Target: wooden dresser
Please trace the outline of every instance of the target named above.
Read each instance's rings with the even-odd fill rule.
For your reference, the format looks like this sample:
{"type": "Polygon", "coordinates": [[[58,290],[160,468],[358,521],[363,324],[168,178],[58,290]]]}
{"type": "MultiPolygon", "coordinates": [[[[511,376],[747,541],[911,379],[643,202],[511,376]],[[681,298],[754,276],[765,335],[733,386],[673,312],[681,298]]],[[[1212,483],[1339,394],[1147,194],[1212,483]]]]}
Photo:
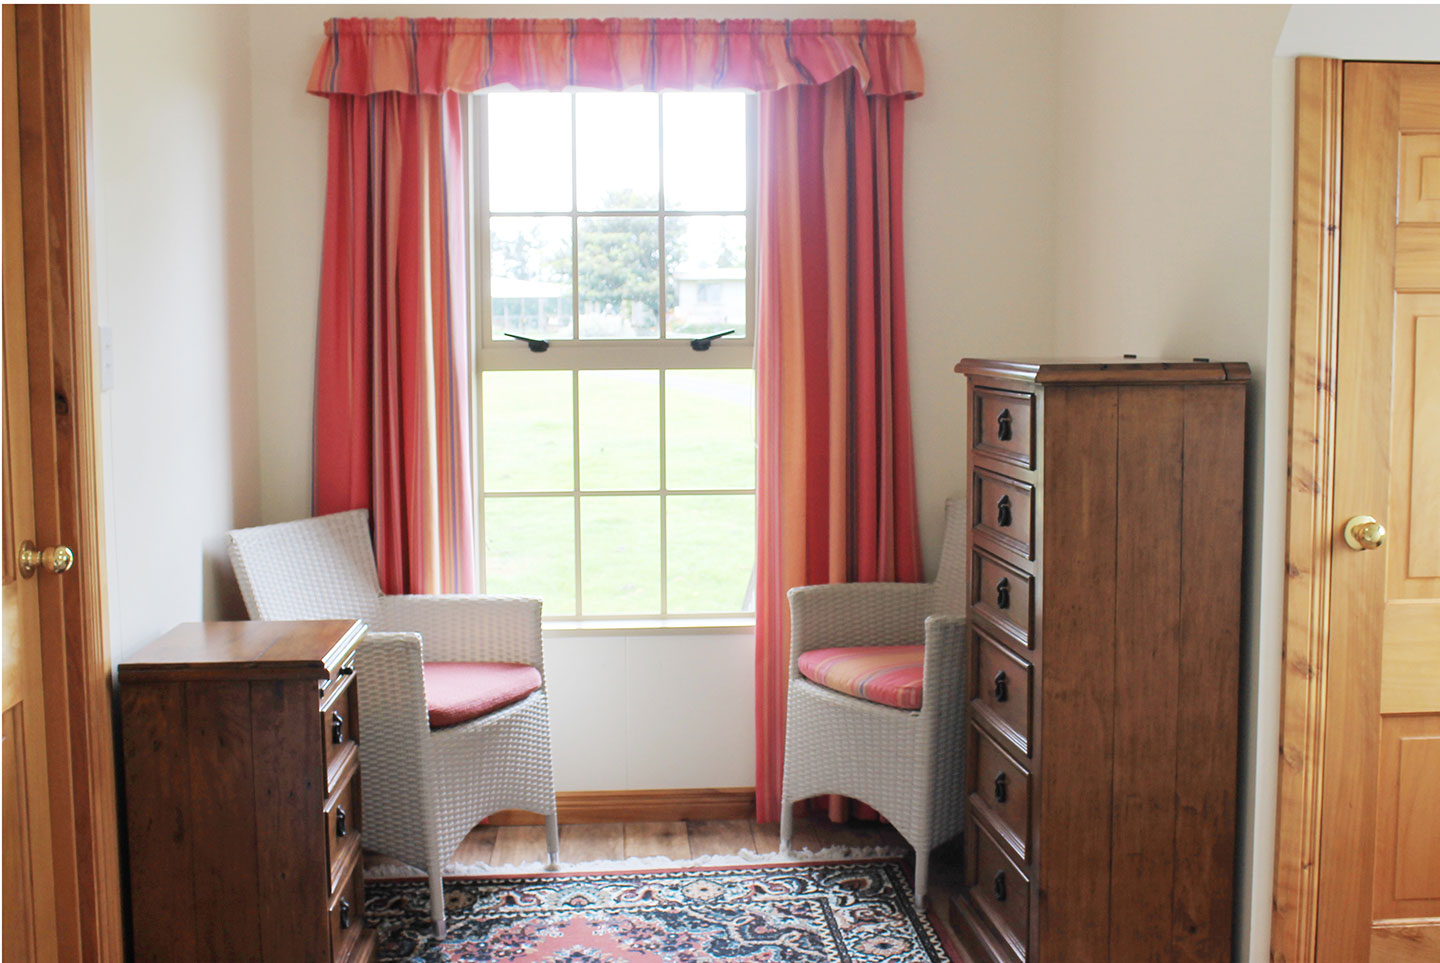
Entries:
{"type": "Polygon", "coordinates": [[[119,675],[133,951],[136,963],[211,963],[217,961],[280,963],[365,963],[375,957],[375,934],[365,928],[353,655],[365,624],[351,621],[194,623],[181,625],[120,664],[119,675]]]}
{"type": "Polygon", "coordinates": [[[970,632],[971,655],[964,888],[951,907],[954,926],[974,963],[1215,963],[1231,958],[1238,737],[1245,417],[1248,367],[1242,363],[1018,362],[966,359],[955,368],[969,378],[970,632]]]}

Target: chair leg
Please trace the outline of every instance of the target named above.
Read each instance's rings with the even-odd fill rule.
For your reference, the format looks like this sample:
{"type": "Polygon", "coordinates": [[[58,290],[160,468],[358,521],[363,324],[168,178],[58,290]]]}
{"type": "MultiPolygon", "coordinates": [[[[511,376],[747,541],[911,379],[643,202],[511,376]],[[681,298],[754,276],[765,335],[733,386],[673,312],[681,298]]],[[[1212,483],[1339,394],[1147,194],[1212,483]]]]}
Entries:
{"type": "Polygon", "coordinates": [[[547,869],[554,870],[559,869],[558,820],[557,814],[546,815],[546,836],[549,861],[547,869]]]}
{"type": "Polygon", "coordinates": [[[930,852],[928,848],[921,849],[917,847],[915,858],[915,905],[918,911],[924,913],[926,899],[928,891],[928,879],[930,852]]]}
{"type": "Polygon", "coordinates": [[[779,851],[783,853],[789,852],[793,835],[793,827],[794,805],[792,801],[782,798],[780,812],[779,851]]]}
{"type": "Polygon", "coordinates": [[[429,883],[431,912],[437,938],[444,939],[446,932],[445,905],[443,886],[443,874],[441,868],[437,867],[430,870],[429,877],[429,883]]]}

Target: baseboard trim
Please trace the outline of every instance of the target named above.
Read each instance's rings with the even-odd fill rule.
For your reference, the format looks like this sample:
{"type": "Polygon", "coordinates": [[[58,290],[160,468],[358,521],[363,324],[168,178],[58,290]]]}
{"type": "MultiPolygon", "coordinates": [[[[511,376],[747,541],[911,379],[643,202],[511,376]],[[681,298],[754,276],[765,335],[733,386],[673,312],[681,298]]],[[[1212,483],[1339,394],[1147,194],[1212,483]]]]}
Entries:
{"type": "MultiPolygon", "coordinates": [[[[755,812],[755,791],[753,787],[685,789],[557,792],[558,819],[565,824],[604,822],[661,822],[693,820],[753,819],[755,812]]],[[[539,815],[517,810],[507,810],[492,815],[487,823],[497,826],[541,825],[545,820],[539,815]]]]}

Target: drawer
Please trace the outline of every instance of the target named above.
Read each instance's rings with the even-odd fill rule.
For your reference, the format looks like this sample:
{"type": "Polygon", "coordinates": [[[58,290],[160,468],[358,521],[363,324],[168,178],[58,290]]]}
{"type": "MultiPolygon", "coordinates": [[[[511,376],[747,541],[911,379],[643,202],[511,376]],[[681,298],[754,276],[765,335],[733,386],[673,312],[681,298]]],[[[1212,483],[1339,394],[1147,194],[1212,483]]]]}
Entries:
{"type": "Polygon", "coordinates": [[[344,963],[349,960],[364,931],[364,878],[357,850],[356,857],[349,861],[345,878],[337,894],[333,896],[329,909],[329,917],[331,940],[331,959],[337,963],[344,963]]]}
{"type": "Polygon", "coordinates": [[[346,863],[350,856],[350,851],[358,846],[360,838],[359,782],[355,765],[349,765],[343,777],[344,781],[339,790],[330,797],[323,813],[327,859],[330,870],[330,893],[334,894],[341,884],[346,863]]]}
{"type": "Polygon", "coordinates": [[[1030,901],[1030,880],[1003,851],[999,844],[972,818],[968,818],[967,841],[971,842],[969,893],[972,902],[1018,958],[1024,961],[1028,956],[1028,944],[1030,901]]]}
{"type": "Polygon", "coordinates": [[[971,411],[973,429],[972,446],[976,452],[1030,470],[1035,468],[1034,445],[1034,394],[1000,390],[995,388],[978,387],[972,390],[971,411]]]}
{"type": "Polygon", "coordinates": [[[972,627],[972,643],[971,704],[973,716],[985,724],[1003,743],[1008,741],[1021,755],[1028,756],[1030,751],[1030,709],[1032,686],[1032,667],[1001,643],[972,627]]]}
{"type": "Polygon", "coordinates": [[[353,674],[340,681],[340,687],[330,694],[321,705],[319,716],[326,771],[326,781],[325,790],[327,797],[335,792],[342,780],[346,767],[357,750],[355,741],[358,704],[353,674]]]}
{"type": "Polygon", "coordinates": [[[981,551],[974,551],[971,563],[971,603],[977,612],[991,620],[1019,642],[1033,648],[1031,634],[1033,622],[1032,600],[1033,577],[981,551]]]}
{"type": "Polygon", "coordinates": [[[987,825],[1022,864],[1027,858],[1030,823],[1030,778],[1028,772],[1015,761],[988,735],[976,726],[971,726],[970,733],[971,784],[973,788],[970,798],[978,819],[987,825]]]}
{"type": "Polygon", "coordinates": [[[1027,559],[1034,560],[1034,486],[983,470],[976,470],[973,474],[972,493],[973,525],[976,531],[995,541],[1000,547],[1013,551],[1027,559]]]}

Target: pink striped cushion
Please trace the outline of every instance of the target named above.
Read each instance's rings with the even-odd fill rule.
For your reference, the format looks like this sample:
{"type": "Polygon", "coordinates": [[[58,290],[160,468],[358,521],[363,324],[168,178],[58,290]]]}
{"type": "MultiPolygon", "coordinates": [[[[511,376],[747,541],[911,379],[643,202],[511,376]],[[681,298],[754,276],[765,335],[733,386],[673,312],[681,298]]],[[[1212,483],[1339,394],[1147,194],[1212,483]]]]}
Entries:
{"type": "Polygon", "coordinates": [[[907,710],[920,709],[922,699],[924,645],[827,648],[802,653],[798,662],[799,671],[808,679],[839,692],[877,703],[907,710]]]}
{"type": "Polygon", "coordinates": [[[433,662],[423,666],[429,724],[434,729],[460,724],[520,700],[541,686],[542,678],[538,670],[529,665],[504,663],[433,662]]]}

